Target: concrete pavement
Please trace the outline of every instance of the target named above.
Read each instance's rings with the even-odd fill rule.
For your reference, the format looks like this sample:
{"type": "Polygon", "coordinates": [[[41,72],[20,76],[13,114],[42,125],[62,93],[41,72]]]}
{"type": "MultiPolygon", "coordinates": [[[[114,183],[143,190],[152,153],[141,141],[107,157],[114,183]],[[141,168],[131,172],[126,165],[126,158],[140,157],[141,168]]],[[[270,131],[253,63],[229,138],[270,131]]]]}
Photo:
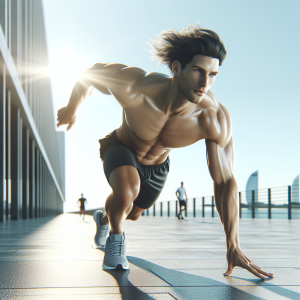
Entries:
{"type": "Polygon", "coordinates": [[[227,266],[225,256],[225,240],[223,231],[218,218],[188,218],[180,221],[174,217],[141,217],[138,222],[125,221],[125,230],[127,245],[127,254],[130,265],[130,271],[102,271],[103,250],[95,248],[93,241],[95,225],[90,215],[83,222],[77,214],[63,214],[53,218],[49,218],[15,221],[0,224],[0,299],[156,299],[300,299],[300,241],[299,237],[300,225],[299,220],[261,219],[240,219],[240,237],[242,249],[256,264],[275,275],[273,279],[262,281],[243,269],[236,268],[230,277],[222,276],[227,266]]]}

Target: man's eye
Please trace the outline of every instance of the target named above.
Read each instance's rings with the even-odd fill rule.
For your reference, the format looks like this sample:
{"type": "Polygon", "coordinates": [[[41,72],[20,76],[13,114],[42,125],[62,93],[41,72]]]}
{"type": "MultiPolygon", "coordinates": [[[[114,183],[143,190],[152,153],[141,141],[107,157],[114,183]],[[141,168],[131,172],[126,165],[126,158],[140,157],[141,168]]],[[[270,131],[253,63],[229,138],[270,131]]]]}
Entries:
{"type": "Polygon", "coordinates": [[[218,74],[213,73],[209,75],[213,76],[216,76],[218,74]]]}

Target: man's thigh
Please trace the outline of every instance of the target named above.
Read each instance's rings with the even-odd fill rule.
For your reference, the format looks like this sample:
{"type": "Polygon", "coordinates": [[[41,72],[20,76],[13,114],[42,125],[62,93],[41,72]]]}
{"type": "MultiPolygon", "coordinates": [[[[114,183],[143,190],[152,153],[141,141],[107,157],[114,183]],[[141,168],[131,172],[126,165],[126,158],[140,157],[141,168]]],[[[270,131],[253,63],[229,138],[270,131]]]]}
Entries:
{"type": "Polygon", "coordinates": [[[136,168],[132,166],[125,165],[123,166],[118,167],[111,172],[109,179],[109,183],[113,191],[113,195],[118,198],[132,198],[132,201],[134,201],[138,195],[140,190],[140,178],[138,172],[136,168]]]}

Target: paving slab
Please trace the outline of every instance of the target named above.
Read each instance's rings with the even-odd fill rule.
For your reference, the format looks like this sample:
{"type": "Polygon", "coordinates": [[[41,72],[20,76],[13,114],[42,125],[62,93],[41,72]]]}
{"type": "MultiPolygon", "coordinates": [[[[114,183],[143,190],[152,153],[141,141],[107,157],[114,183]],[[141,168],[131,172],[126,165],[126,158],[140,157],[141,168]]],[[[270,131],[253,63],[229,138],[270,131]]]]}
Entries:
{"type": "Polygon", "coordinates": [[[63,214],[53,218],[47,218],[5,222],[0,224],[0,299],[153,299],[300,299],[300,259],[299,220],[259,219],[240,219],[240,237],[242,249],[258,265],[276,276],[272,279],[263,281],[241,268],[235,268],[231,276],[224,277],[223,274],[227,267],[225,255],[226,251],[224,234],[218,218],[187,218],[180,220],[174,217],[142,217],[136,222],[126,221],[124,227],[127,244],[127,253],[130,266],[130,271],[102,271],[104,249],[94,246],[95,225],[91,216],[87,216],[83,222],[76,214],[63,214]]]}

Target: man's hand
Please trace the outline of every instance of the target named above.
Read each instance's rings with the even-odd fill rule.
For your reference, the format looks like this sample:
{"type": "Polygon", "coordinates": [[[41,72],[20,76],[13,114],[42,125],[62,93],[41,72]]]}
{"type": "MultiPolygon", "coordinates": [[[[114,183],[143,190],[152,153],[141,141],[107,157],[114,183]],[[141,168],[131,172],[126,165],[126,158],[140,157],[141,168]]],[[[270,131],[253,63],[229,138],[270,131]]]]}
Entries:
{"type": "Polygon", "coordinates": [[[227,254],[228,268],[226,272],[224,274],[225,276],[229,276],[232,272],[234,267],[241,267],[247,270],[256,276],[264,280],[268,278],[273,277],[273,273],[268,273],[264,271],[259,267],[250,259],[244,254],[240,247],[238,247],[234,248],[228,249],[227,254]]]}
{"type": "Polygon", "coordinates": [[[68,107],[64,107],[58,110],[57,115],[57,127],[61,126],[62,125],[68,125],[67,130],[68,131],[74,124],[76,120],[75,111],[67,106],[68,107]]]}

